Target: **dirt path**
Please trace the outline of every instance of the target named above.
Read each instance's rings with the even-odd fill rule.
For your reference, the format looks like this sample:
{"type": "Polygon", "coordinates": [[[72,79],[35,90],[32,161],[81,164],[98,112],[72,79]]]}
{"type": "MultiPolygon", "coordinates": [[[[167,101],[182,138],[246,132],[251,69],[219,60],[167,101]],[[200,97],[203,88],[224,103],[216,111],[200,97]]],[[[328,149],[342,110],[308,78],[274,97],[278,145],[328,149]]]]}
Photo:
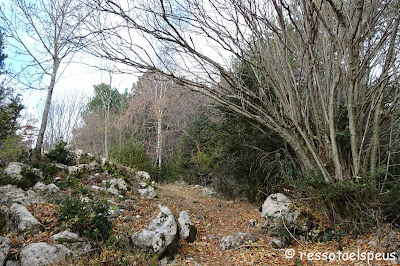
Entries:
{"type": "MultiPolygon", "coordinates": [[[[320,243],[307,243],[295,244],[288,248],[295,249],[296,255],[293,259],[284,258],[286,249],[278,250],[271,249],[268,245],[269,237],[261,234],[260,229],[265,220],[260,217],[258,206],[245,202],[233,202],[214,197],[205,197],[202,193],[202,187],[179,184],[160,185],[157,190],[158,196],[157,203],[171,207],[171,211],[177,216],[181,210],[187,210],[191,218],[195,223],[198,230],[198,236],[195,242],[189,244],[180,239],[179,256],[175,265],[200,265],[204,266],[225,265],[369,265],[364,261],[316,261],[300,260],[298,255],[301,251],[305,253],[328,252],[337,252],[340,245],[335,241],[320,243]],[[231,235],[237,232],[247,232],[257,237],[258,241],[254,243],[248,243],[237,250],[221,250],[220,243],[223,236],[231,235]],[[249,228],[249,219],[257,219],[257,228],[249,228]]],[[[362,251],[374,251],[368,243],[370,239],[366,238],[357,240],[345,239],[341,244],[342,252],[357,252],[358,249],[362,251]]],[[[373,265],[391,265],[391,263],[381,261],[373,265]]]]}
{"type": "Polygon", "coordinates": [[[190,244],[180,241],[180,247],[178,260],[180,265],[213,265],[278,265],[283,263],[288,266],[292,263],[288,260],[282,261],[280,252],[273,251],[268,248],[268,238],[259,233],[260,225],[260,213],[257,206],[246,202],[234,202],[212,197],[205,197],[202,193],[202,187],[183,185],[166,185],[158,187],[158,198],[161,203],[169,206],[176,216],[182,210],[187,210],[198,229],[198,236],[196,241],[190,244]],[[223,236],[231,235],[237,232],[246,232],[256,236],[259,240],[255,243],[248,243],[248,248],[244,247],[236,250],[223,251],[220,247],[220,242],[223,236]],[[257,228],[251,228],[248,226],[250,219],[255,219],[259,222],[257,228]]]}

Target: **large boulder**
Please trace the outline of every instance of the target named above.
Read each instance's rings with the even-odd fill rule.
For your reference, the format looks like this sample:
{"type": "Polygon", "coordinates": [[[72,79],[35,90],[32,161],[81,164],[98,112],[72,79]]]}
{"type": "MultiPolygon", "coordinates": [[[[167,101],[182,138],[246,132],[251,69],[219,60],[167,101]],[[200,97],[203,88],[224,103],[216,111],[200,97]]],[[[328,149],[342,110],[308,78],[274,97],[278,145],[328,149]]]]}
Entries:
{"type": "Polygon", "coordinates": [[[44,265],[48,265],[61,263],[65,263],[67,258],[71,253],[71,251],[63,245],[59,244],[53,246],[43,242],[31,244],[22,249],[20,253],[21,266],[44,265]]]}
{"type": "Polygon", "coordinates": [[[288,230],[299,239],[303,241],[318,241],[322,239],[323,232],[315,229],[317,222],[310,219],[310,215],[305,214],[297,208],[288,197],[281,193],[271,195],[267,198],[262,206],[262,211],[261,216],[267,219],[267,221],[262,227],[263,232],[270,236],[278,238],[282,241],[282,246],[286,245],[290,240],[289,234],[282,233],[282,230],[288,230]]]}
{"type": "Polygon", "coordinates": [[[52,183],[48,185],[46,185],[40,182],[37,182],[33,188],[33,191],[37,193],[40,196],[47,201],[52,202],[54,202],[59,196],[60,189],[54,184],[52,183]]]}
{"type": "Polygon", "coordinates": [[[141,180],[145,182],[149,182],[151,178],[149,173],[144,171],[140,171],[136,172],[136,178],[139,180],[141,180]]]}
{"type": "Polygon", "coordinates": [[[277,193],[269,196],[265,201],[262,206],[262,210],[261,217],[268,218],[273,217],[271,218],[276,218],[281,219],[279,218],[285,217],[286,214],[290,212],[290,208],[292,204],[292,201],[285,195],[281,193],[277,193]]]}
{"type": "Polygon", "coordinates": [[[25,191],[12,185],[6,185],[8,186],[4,186],[0,187],[0,200],[2,204],[8,204],[17,203],[26,206],[37,203],[42,202],[43,200],[38,194],[31,190],[25,191]]]}
{"type": "Polygon", "coordinates": [[[155,188],[150,187],[146,187],[148,188],[140,189],[138,191],[139,195],[143,198],[149,198],[147,199],[156,198],[157,196],[157,195],[154,189],[155,188]]]}
{"type": "Polygon", "coordinates": [[[10,249],[10,239],[6,237],[1,237],[0,235],[0,265],[4,265],[4,263],[6,259],[10,249]]]}
{"type": "Polygon", "coordinates": [[[234,249],[239,247],[245,243],[248,242],[256,242],[257,240],[255,237],[247,233],[240,232],[236,233],[236,234],[223,237],[221,241],[220,248],[224,250],[230,249],[234,249]]]}
{"type": "Polygon", "coordinates": [[[27,210],[25,206],[19,204],[13,203],[15,204],[12,204],[9,210],[10,214],[12,215],[12,219],[15,223],[17,228],[17,231],[26,235],[28,234],[33,235],[39,234],[42,231],[44,231],[45,227],[27,210]]]}
{"type": "Polygon", "coordinates": [[[104,180],[102,181],[102,185],[105,186],[108,184],[109,186],[109,188],[113,188],[119,190],[126,191],[128,190],[126,182],[123,179],[119,178],[113,178],[115,179],[104,180]]]}
{"type": "Polygon", "coordinates": [[[180,226],[180,237],[188,242],[194,242],[196,239],[197,233],[197,229],[194,224],[192,220],[190,219],[187,211],[181,211],[179,215],[178,222],[180,226]]]}
{"type": "Polygon", "coordinates": [[[160,212],[155,219],[151,221],[151,222],[147,228],[139,232],[134,233],[131,237],[133,245],[143,248],[150,249],[157,254],[160,259],[166,256],[172,259],[176,252],[177,233],[178,231],[177,225],[174,217],[172,213],[168,207],[160,207],[160,212]]]}
{"type": "Polygon", "coordinates": [[[29,166],[22,163],[16,162],[10,162],[4,170],[4,174],[5,174],[10,177],[14,180],[21,180],[23,177],[21,173],[24,168],[30,169],[33,172],[42,179],[43,177],[42,172],[38,169],[34,168],[30,168],[29,166]]]}

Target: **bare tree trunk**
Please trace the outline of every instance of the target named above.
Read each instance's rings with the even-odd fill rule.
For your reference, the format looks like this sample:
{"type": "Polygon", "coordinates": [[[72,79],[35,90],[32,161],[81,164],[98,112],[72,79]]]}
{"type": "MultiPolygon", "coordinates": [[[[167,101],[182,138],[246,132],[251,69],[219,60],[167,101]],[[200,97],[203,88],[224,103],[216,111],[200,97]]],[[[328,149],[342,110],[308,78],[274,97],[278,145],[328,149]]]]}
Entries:
{"type": "Polygon", "coordinates": [[[104,138],[104,146],[105,158],[108,159],[108,132],[109,114],[109,108],[110,110],[109,104],[108,104],[105,109],[105,121],[104,138]]]}
{"type": "Polygon", "coordinates": [[[38,158],[41,157],[42,147],[43,142],[44,134],[46,130],[48,116],[50,108],[52,95],[55,85],[56,77],[60,62],[60,59],[55,56],[54,58],[53,69],[51,76],[50,84],[48,88],[48,92],[44,110],[43,113],[41,125],[39,132],[35,149],[35,152],[38,158]]]}

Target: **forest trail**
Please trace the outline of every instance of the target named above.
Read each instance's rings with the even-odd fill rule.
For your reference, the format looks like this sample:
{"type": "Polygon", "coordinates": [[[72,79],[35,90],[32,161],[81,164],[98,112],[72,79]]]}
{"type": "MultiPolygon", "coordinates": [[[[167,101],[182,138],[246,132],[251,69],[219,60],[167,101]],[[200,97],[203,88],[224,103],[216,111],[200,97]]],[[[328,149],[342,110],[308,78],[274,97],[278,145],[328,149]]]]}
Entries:
{"type": "MultiPolygon", "coordinates": [[[[271,248],[268,244],[270,237],[264,235],[259,232],[266,219],[260,217],[259,206],[246,202],[230,201],[214,197],[203,196],[201,186],[194,186],[181,183],[177,184],[171,184],[159,185],[157,189],[158,197],[157,202],[170,208],[173,213],[177,216],[181,210],[187,210],[198,230],[197,240],[190,244],[180,239],[179,246],[179,255],[174,265],[269,265],[367,265],[366,263],[360,262],[338,261],[333,262],[301,261],[298,256],[291,259],[285,258],[285,251],[289,248],[294,249],[298,255],[302,252],[337,252],[339,244],[335,241],[320,243],[294,243],[288,248],[277,250],[271,248]],[[232,250],[221,250],[220,245],[222,237],[234,234],[238,232],[248,232],[259,239],[254,243],[247,243],[239,248],[232,250]],[[253,228],[248,227],[250,219],[257,219],[257,226],[253,228]]],[[[359,248],[363,251],[371,247],[367,245],[368,239],[357,241],[345,239],[341,243],[343,251],[354,252],[359,248]]],[[[392,265],[389,263],[381,263],[378,265],[392,265]]]]}

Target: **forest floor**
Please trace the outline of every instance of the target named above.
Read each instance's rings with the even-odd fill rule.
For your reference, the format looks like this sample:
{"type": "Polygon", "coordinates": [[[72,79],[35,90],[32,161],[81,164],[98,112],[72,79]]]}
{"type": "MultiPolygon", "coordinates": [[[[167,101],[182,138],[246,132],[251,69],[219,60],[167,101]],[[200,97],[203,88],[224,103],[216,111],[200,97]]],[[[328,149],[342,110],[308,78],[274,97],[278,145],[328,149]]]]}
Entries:
{"type": "MultiPolygon", "coordinates": [[[[367,261],[352,261],[348,260],[336,261],[312,261],[305,258],[300,259],[301,252],[308,254],[320,252],[331,252],[336,253],[340,249],[342,253],[363,252],[379,252],[369,242],[374,239],[370,234],[356,239],[344,238],[340,242],[334,241],[319,243],[306,243],[293,241],[293,245],[284,249],[273,249],[268,245],[269,237],[260,233],[261,226],[266,220],[260,217],[259,206],[245,202],[234,202],[214,197],[206,197],[202,195],[201,187],[182,184],[169,184],[158,187],[158,201],[169,206],[174,214],[179,214],[179,210],[188,210],[198,229],[198,236],[196,241],[192,243],[180,242],[179,256],[177,260],[177,265],[275,265],[322,265],[326,264],[335,265],[368,265],[367,261]],[[258,241],[254,243],[248,243],[235,250],[221,250],[220,243],[223,236],[231,235],[238,232],[247,232],[257,237],[258,241]],[[296,252],[293,258],[286,258],[285,253],[288,249],[292,249],[296,252]],[[249,219],[257,219],[257,228],[249,228],[249,219]]],[[[374,265],[392,265],[387,261],[374,261],[374,265]]]]}
{"type": "MultiPolygon", "coordinates": [[[[88,182],[83,178],[79,183],[90,191],[89,197],[93,200],[98,199],[108,200],[111,206],[117,208],[124,208],[126,211],[114,221],[112,237],[106,242],[102,242],[93,248],[94,254],[90,256],[74,258],[68,265],[156,265],[160,263],[151,253],[132,248],[127,237],[146,227],[149,223],[159,212],[159,205],[168,206],[177,218],[181,210],[187,210],[198,231],[197,240],[191,244],[179,239],[178,256],[171,265],[301,265],[368,265],[367,261],[343,260],[327,261],[307,260],[306,255],[301,259],[301,253],[307,254],[321,252],[330,252],[337,253],[340,249],[342,253],[361,252],[380,252],[370,243],[373,239],[372,233],[353,239],[346,237],[339,242],[333,241],[318,243],[294,242],[288,248],[280,249],[272,249],[268,244],[270,237],[262,234],[260,229],[266,219],[260,217],[259,206],[242,201],[231,201],[215,197],[207,197],[202,194],[202,187],[180,183],[170,184],[157,184],[156,189],[158,197],[154,199],[142,199],[138,196],[136,188],[132,187],[123,199],[117,199],[98,191],[90,190],[93,184],[101,184],[101,180],[88,182]],[[246,244],[234,250],[221,250],[220,245],[222,237],[234,234],[238,232],[247,232],[257,237],[258,241],[246,244]],[[285,258],[285,252],[292,248],[296,255],[292,258],[285,258]],[[253,228],[249,227],[250,218],[258,221],[257,226],[253,228]]],[[[14,231],[5,235],[12,240],[11,256],[17,257],[22,247],[31,243],[39,242],[56,243],[50,237],[67,229],[65,225],[57,223],[58,204],[41,203],[28,206],[28,210],[46,227],[46,231],[33,237],[21,238],[14,231]]],[[[374,261],[374,265],[391,265],[390,261],[374,261]]],[[[69,195],[74,189],[66,189],[62,192],[69,195]]]]}

